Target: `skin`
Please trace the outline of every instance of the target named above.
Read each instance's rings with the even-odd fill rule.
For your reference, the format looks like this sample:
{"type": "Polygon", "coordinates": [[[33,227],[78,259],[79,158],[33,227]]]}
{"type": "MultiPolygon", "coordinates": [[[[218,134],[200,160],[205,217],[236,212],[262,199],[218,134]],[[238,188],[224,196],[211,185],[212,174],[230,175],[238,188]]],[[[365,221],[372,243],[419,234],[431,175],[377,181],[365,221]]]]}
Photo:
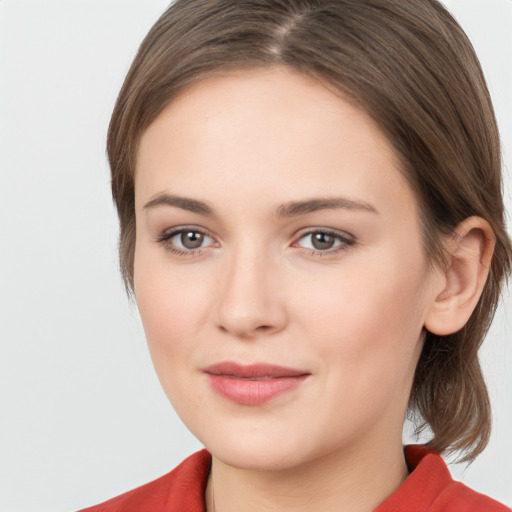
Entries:
{"type": "MultiPolygon", "coordinates": [[[[212,471],[217,512],[263,510],[331,510],[370,511],[392,493],[407,476],[401,433],[415,369],[423,343],[425,325],[447,315],[454,285],[447,272],[430,270],[423,251],[417,200],[401,172],[393,148],[370,117],[314,80],[282,66],[264,71],[246,71],[201,79],[175,98],[144,133],[139,147],[135,185],[136,211],[135,293],[153,361],[163,387],[182,420],[213,455],[212,471]],[[310,375],[299,387],[258,406],[239,405],[214,392],[203,369],[222,360],[246,364],[262,362],[301,369],[310,375]],[[343,198],[343,203],[309,211],[283,213],[283,205],[314,199],[343,198]],[[192,250],[183,246],[180,233],[168,238],[176,229],[205,232],[202,245],[192,250]],[[332,233],[333,249],[313,248],[311,231],[332,233]],[[209,214],[192,203],[168,198],[186,198],[203,202],[209,214]]],[[[485,246],[478,222],[465,226],[472,236],[470,247],[485,246]]],[[[208,510],[212,510],[212,475],[206,491],[208,510]]],[[[471,295],[479,295],[480,278],[471,295]]]]}

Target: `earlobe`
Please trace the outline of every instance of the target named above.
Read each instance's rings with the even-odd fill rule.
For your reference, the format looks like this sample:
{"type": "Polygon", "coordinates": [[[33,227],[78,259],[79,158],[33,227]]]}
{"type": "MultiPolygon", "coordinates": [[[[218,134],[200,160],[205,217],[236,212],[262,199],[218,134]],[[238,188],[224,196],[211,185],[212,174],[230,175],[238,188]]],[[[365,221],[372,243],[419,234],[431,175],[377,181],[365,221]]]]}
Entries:
{"type": "Polygon", "coordinates": [[[438,335],[446,335],[454,333],[461,329],[469,319],[480,298],[487,279],[495,244],[493,230],[487,221],[483,218],[474,216],[466,219],[458,225],[454,232],[454,237],[445,243],[445,250],[447,257],[447,265],[440,272],[437,289],[433,290],[432,299],[424,324],[427,330],[438,335]]]}

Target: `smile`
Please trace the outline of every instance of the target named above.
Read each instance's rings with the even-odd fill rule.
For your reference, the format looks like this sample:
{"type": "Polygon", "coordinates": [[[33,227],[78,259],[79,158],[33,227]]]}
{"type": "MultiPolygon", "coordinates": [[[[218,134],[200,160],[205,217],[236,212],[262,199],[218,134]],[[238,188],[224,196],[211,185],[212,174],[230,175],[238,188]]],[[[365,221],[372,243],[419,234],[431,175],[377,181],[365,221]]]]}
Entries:
{"type": "Polygon", "coordinates": [[[311,373],[286,367],[264,364],[241,365],[233,362],[224,362],[210,366],[204,370],[208,377],[209,383],[213,390],[224,398],[241,405],[248,405],[253,406],[260,405],[280,395],[297,388],[311,373]]]}

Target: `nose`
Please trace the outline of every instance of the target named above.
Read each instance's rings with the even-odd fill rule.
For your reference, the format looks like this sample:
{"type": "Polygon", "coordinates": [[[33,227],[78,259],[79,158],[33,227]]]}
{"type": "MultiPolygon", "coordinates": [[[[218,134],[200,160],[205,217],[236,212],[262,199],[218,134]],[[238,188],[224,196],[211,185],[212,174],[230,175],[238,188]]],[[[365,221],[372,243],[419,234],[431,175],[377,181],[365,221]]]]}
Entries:
{"type": "Polygon", "coordinates": [[[225,270],[219,278],[220,284],[220,296],[217,302],[216,320],[219,330],[240,338],[249,339],[266,334],[272,334],[282,331],[288,322],[283,296],[283,290],[279,288],[279,270],[276,263],[270,262],[271,258],[255,254],[249,250],[244,255],[241,251],[230,260],[225,262],[226,266],[225,270]]]}

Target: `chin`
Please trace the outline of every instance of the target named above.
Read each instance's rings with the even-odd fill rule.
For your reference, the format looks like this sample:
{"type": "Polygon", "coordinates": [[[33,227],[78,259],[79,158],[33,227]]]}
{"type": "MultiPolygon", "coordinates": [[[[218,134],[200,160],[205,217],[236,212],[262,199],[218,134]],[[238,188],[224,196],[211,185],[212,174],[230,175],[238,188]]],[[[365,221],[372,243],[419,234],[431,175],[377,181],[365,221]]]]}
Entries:
{"type": "Polygon", "coordinates": [[[226,443],[228,445],[214,446],[211,450],[207,447],[214,457],[223,463],[232,467],[249,471],[282,471],[297,467],[304,462],[304,452],[297,449],[293,450],[283,450],[282,447],[277,447],[269,442],[266,446],[262,447],[250,446],[239,446],[238,443],[226,443]]]}
{"type": "MultiPolygon", "coordinates": [[[[253,471],[282,471],[297,467],[305,462],[322,456],[322,446],[311,445],[309,441],[313,436],[305,436],[301,428],[294,433],[293,429],[265,429],[260,425],[258,429],[254,428],[245,430],[239,426],[231,429],[220,429],[215,432],[210,431],[201,437],[201,432],[194,433],[213,456],[225,464],[238,469],[253,471]]],[[[323,451],[329,451],[325,446],[323,451]]]]}

